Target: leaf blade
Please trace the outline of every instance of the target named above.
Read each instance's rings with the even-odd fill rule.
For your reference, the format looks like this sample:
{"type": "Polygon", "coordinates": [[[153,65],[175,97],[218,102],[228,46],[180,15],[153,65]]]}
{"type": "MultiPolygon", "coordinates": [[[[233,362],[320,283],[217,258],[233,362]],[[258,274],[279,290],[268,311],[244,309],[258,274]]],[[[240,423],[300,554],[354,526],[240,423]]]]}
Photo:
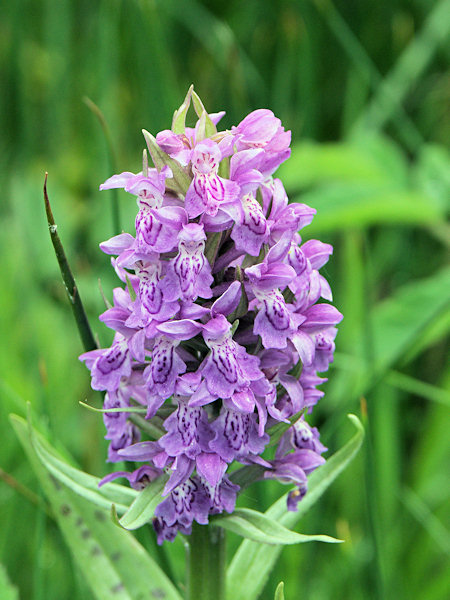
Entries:
{"type": "Polygon", "coordinates": [[[160,478],[146,486],[137,496],[124,515],[118,522],[124,529],[133,530],[138,528],[150,521],[154,514],[155,509],[162,499],[161,493],[164,487],[167,478],[160,478]]]}
{"type": "Polygon", "coordinates": [[[241,536],[259,543],[287,545],[302,543],[313,541],[319,541],[333,543],[338,543],[342,541],[326,535],[307,535],[297,533],[288,529],[276,521],[257,511],[241,508],[243,509],[237,509],[231,514],[215,518],[212,522],[241,536]]]}
{"type": "Polygon", "coordinates": [[[163,597],[167,600],[181,600],[181,596],[165,574],[130,533],[117,527],[109,521],[107,511],[99,511],[96,507],[61,484],[48,473],[34,449],[29,433],[29,427],[23,418],[11,415],[12,426],[31,462],[37,477],[53,509],[57,522],[70,549],[95,597],[99,600],[108,600],[112,597],[119,600],[150,600],[156,597],[163,597]]]}
{"type": "MultiPolygon", "coordinates": [[[[270,572],[274,565],[281,551],[281,547],[264,545],[248,540],[244,540],[233,557],[227,573],[227,600],[256,600],[263,588],[270,572]]],[[[348,416],[357,429],[356,434],[338,451],[331,457],[309,477],[309,491],[299,504],[298,511],[288,513],[286,509],[286,495],[279,499],[265,514],[271,518],[277,520],[286,527],[293,527],[296,523],[317,500],[354,457],[361,446],[364,436],[364,429],[355,415],[348,416]]]]}

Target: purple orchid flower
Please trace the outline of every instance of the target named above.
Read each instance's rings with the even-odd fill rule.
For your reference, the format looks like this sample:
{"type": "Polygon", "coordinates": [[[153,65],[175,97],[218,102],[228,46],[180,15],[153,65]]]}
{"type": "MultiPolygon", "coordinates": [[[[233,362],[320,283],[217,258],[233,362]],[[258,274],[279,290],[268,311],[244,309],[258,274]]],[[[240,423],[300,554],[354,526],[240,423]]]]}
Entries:
{"type": "Polygon", "coordinates": [[[180,110],[175,113],[172,131],[166,130],[156,134],[158,169],[148,169],[145,157],[142,173],[123,172],[106,180],[99,189],[121,188],[136,197],[138,208],[133,235],[123,232],[101,244],[101,249],[108,255],[122,285],[113,291],[114,304],[99,317],[115,334],[111,347],[88,352],[79,357],[91,371],[93,389],[105,390],[105,409],[124,409],[104,414],[109,462],[128,460],[143,463],[133,472],[119,471],[105,477],[102,483],[124,476],[136,490],[164,476],[163,498],[156,509],[153,523],[159,543],[174,539],[178,532],[189,534],[194,521],[206,525],[211,514],[233,511],[239,489],[228,477],[231,463],[260,466],[264,476],[294,486],[288,495],[287,508],[294,511],[307,490],[308,474],[323,463],[324,448],[317,429],[309,426],[303,415],[278,440],[274,455],[266,451],[271,426],[288,422],[301,412],[309,413],[324,394],[320,387],[334,355],[336,331],[342,315],[333,305],[330,285],[320,272],[332,253],[331,245],[312,239],[303,243],[298,231],[310,224],[316,211],[303,203],[290,203],[282,182],[273,176],[275,169],[289,156],[291,135],[269,109],[255,110],[229,131],[216,131],[222,113],[206,115],[196,99],[195,109],[200,116],[194,128],[183,127],[187,108],[194,97],[190,89],[180,110]],[[157,419],[157,427],[165,427],[158,440],[140,440],[140,429],[131,420],[127,409],[136,404],[146,409],[146,420],[157,419]],[[168,179],[184,177],[183,186],[174,186],[168,179]],[[188,188],[185,194],[173,191],[188,188]]]}
{"type": "Polygon", "coordinates": [[[205,257],[204,252],[206,236],[202,225],[195,223],[191,223],[182,227],[178,235],[178,255],[170,263],[162,285],[165,300],[172,301],[180,299],[187,302],[194,301],[199,297],[208,298],[212,297],[211,286],[213,280],[209,263],[205,257]]]}
{"type": "Polygon", "coordinates": [[[194,147],[191,159],[192,164],[193,180],[186,194],[185,203],[186,209],[190,218],[194,218],[204,213],[212,216],[216,215],[221,204],[231,202],[236,199],[239,193],[239,185],[232,181],[222,178],[217,174],[219,165],[222,155],[218,145],[214,142],[210,140],[205,140],[194,147]]]}

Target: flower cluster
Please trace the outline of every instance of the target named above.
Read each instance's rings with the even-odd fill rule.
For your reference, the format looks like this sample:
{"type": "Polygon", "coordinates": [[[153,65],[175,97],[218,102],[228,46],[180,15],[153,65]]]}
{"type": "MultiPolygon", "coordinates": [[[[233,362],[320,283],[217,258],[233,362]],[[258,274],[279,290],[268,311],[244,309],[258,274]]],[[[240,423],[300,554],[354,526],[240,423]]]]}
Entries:
{"type": "Polygon", "coordinates": [[[316,211],[303,203],[290,204],[280,179],[273,179],[274,170],[289,157],[290,135],[270,110],[256,110],[230,130],[218,132],[216,126],[224,113],[208,114],[192,88],[175,116],[171,130],[161,131],[155,138],[144,132],[155,167],[149,169],[144,151],[143,171],[137,174],[127,172],[110,177],[99,189],[122,188],[137,198],[136,235],[122,233],[99,245],[104,252],[114,256],[111,261],[124,286],[114,289],[114,305],[99,318],[116,333],[111,347],[85,353],[80,357],[91,371],[93,389],[105,391],[105,418],[110,461],[136,461],[144,464],[134,472],[113,472],[104,482],[124,475],[136,489],[164,477],[163,501],[157,506],[153,522],[159,541],[173,540],[178,531],[189,534],[193,521],[206,524],[210,515],[234,509],[239,480],[229,467],[236,462],[254,469],[260,478],[274,478],[294,486],[288,497],[288,508],[293,511],[307,490],[307,474],[324,462],[319,434],[304,418],[324,393],[316,388],[325,380],[317,375],[326,370],[333,359],[335,326],[343,317],[331,304],[331,289],[319,270],[332,254],[332,246],[313,239],[303,243],[298,231],[310,223],[316,211]],[[185,127],[186,112],[192,102],[199,118],[194,128],[185,127]],[[146,416],[136,416],[138,406],[146,416]]]}

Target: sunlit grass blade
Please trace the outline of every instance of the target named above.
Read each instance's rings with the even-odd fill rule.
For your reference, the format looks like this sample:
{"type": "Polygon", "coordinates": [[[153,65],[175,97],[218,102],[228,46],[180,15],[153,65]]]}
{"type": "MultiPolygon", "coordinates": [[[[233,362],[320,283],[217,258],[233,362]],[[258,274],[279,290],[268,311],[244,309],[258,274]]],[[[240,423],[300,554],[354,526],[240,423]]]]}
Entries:
{"type": "Polygon", "coordinates": [[[450,531],[431,511],[429,507],[423,501],[413,490],[407,488],[403,490],[401,498],[402,502],[406,508],[420,524],[430,536],[441,551],[450,556],[450,531]]]}

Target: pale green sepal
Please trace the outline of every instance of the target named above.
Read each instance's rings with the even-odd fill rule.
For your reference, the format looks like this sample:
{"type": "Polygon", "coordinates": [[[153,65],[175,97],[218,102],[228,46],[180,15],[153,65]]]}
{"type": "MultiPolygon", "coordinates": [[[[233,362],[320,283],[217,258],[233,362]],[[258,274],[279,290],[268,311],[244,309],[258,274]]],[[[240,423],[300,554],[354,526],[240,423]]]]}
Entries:
{"type": "Polygon", "coordinates": [[[198,117],[200,118],[203,112],[207,112],[203,104],[203,103],[198,95],[195,91],[196,90],[192,90],[192,98],[194,109],[198,117]]]}
{"type": "Polygon", "coordinates": [[[179,109],[175,111],[172,123],[172,131],[176,134],[185,134],[185,126],[186,116],[190,105],[192,92],[193,90],[193,85],[191,85],[182,104],[179,109]]]}
{"type": "Polygon", "coordinates": [[[284,582],[280,582],[277,587],[275,593],[274,600],[285,600],[284,593],[284,582]]]}
{"type": "Polygon", "coordinates": [[[136,295],[135,291],[127,274],[125,275],[126,279],[126,282],[128,291],[131,299],[134,301],[136,300],[136,295]]]}
{"type": "Polygon", "coordinates": [[[145,487],[138,495],[129,508],[119,521],[119,524],[125,529],[132,530],[136,529],[149,522],[153,517],[156,506],[162,501],[161,493],[168,478],[165,476],[159,478],[145,487]]]}
{"type": "MultiPolygon", "coordinates": [[[[118,512],[122,514],[126,512],[129,506],[137,496],[137,492],[130,488],[118,484],[108,483],[99,488],[100,479],[77,469],[68,464],[57,456],[56,452],[44,438],[33,429],[31,425],[27,425],[29,438],[34,451],[41,462],[47,469],[53,477],[77,494],[101,508],[109,510],[112,502],[116,504],[118,512]]],[[[15,423],[20,421],[20,427],[23,421],[18,417],[12,416],[13,424],[17,432],[15,423]]]]}
{"type": "MultiPolygon", "coordinates": [[[[237,550],[227,571],[227,600],[256,600],[263,589],[283,547],[257,543],[249,540],[244,540],[237,550]]],[[[353,459],[361,446],[364,436],[364,430],[358,418],[353,415],[348,415],[357,430],[356,434],[337,452],[323,465],[314,471],[308,478],[308,491],[306,495],[298,505],[298,512],[287,511],[286,504],[286,494],[280,499],[264,514],[285,527],[293,528],[302,517],[353,459]]]]}
{"type": "Polygon", "coordinates": [[[207,113],[203,111],[200,117],[197,128],[196,139],[197,143],[207,138],[210,138],[217,133],[217,129],[207,113]]]}
{"type": "Polygon", "coordinates": [[[220,245],[222,238],[222,232],[209,232],[207,235],[207,240],[206,242],[204,254],[210,264],[211,268],[214,266],[215,261],[220,245]]]}
{"type": "Polygon", "coordinates": [[[230,331],[230,335],[233,336],[237,329],[239,325],[239,321],[237,318],[232,324],[230,331]]]}
{"type": "Polygon", "coordinates": [[[52,507],[57,522],[87,585],[97,600],[135,600],[139,598],[163,598],[167,600],[183,600],[177,590],[162,570],[130,533],[113,525],[109,520],[107,511],[101,510],[63,485],[45,469],[33,446],[30,436],[30,428],[22,418],[12,415],[11,421],[19,439],[29,458],[41,486],[52,507]]]}
{"type": "Polygon", "coordinates": [[[191,182],[190,177],[180,164],[164,152],[158,145],[154,136],[145,130],[142,130],[150,154],[154,164],[159,172],[164,165],[170,166],[174,177],[166,179],[166,189],[170,190],[178,194],[185,195],[191,182]]]}
{"type": "Polygon", "coordinates": [[[297,533],[288,529],[276,521],[270,518],[265,514],[254,510],[241,508],[235,510],[232,514],[219,516],[211,519],[211,523],[219,526],[259,543],[278,545],[288,545],[313,541],[319,541],[333,543],[338,543],[343,541],[324,535],[306,535],[297,533]]]}
{"type": "MultiPolygon", "coordinates": [[[[219,163],[218,174],[221,177],[225,179],[229,179],[230,177],[230,158],[226,157],[219,163]]],[[[213,141],[217,141],[215,136],[214,135],[213,140],[213,141]]],[[[259,187],[258,190],[259,192],[259,187]]]]}
{"type": "Polygon", "coordinates": [[[227,318],[231,322],[244,316],[248,314],[248,304],[249,306],[248,298],[243,281],[243,277],[242,272],[238,265],[236,268],[236,280],[241,280],[241,295],[239,303],[237,307],[227,318]]]}

